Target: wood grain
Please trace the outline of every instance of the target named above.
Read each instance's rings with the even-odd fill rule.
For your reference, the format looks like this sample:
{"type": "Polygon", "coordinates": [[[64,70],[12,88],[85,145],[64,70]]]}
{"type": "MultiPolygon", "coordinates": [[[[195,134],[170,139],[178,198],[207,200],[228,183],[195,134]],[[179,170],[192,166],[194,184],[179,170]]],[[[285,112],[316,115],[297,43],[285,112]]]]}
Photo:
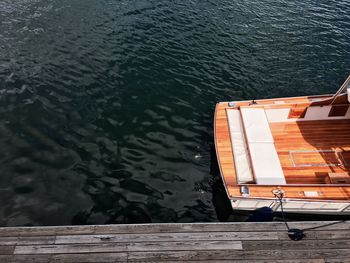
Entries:
{"type": "Polygon", "coordinates": [[[191,232],[185,233],[175,233],[167,234],[169,233],[149,234],[122,234],[114,235],[116,234],[104,235],[71,235],[57,236],[54,244],[69,244],[92,243],[106,243],[129,242],[156,242],[154,241],[163,242],[177,242],[185,240],[191,241],[208,240],[223,241],[252,240],[271,240],[278,239],[277,232],[264,232],[260,231],[254,232],[236,232],[229,231],[225,232],[215,232],[195,233],[191,232]]]}
{"type": "Polygon", "coordinates": [[[187,241],[182,240],[177,242],[150,242],[150,241],[130,243],[121,242],[116,245],[116,243],[83,244],[55,245],[29,245],[25,246],[19,245],[14,249],[14,254],[58,254],[81,253],[115,252],[132,251],[170,251],[168,250],[176,251],[189,250],[193,251],[202,250],[242,250],[242,241],[211,241],[206,240],[202,241],[187,241]]]}
{"type": "Polygon", "coordinates": [[[321,262],[346,262],[350,255],[350,222],[290,222],[290,227],[303,229],[335,223],[322,228],[306,231],[306,237],[301,241],[296,242],[289,239],[283,222],[250,223],[242,222],[240,223],[207,223],[185,224],[155,224],[83,226],[0,228],[0,233],[7,234],[0,239],[0,262],[36,262],[40,263],[49,262],[63,262],[67,263],[86,262],[94,263],[113,262],[196,262],[200,263],[209,262],[321,262]],[[54,238],[58,244],[46,244],[54,238]],[[94,234],[85,234],[93,230],[94,234]],[[3,245],[6,241],[8,245],[3,245]]]}

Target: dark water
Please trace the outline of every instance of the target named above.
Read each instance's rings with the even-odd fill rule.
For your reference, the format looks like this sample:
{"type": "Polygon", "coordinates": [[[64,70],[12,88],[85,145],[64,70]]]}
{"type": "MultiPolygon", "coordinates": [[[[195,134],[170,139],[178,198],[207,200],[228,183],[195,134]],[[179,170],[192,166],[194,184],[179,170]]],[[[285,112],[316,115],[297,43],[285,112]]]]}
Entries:
{"type": "Polygon", "coordinates": [[[158,222],[216,221],[220,219],[220,199],[216,198],[217,179],[211,170],[213,138],[213,111],[217,101],[327,93],[334,92],[350,72],[350,2],[345,0],[307,1],[286,0],[272,1],[251,0],[239,1],[199,1],[61,0],[0,0],[0,226],[158,222]]]}

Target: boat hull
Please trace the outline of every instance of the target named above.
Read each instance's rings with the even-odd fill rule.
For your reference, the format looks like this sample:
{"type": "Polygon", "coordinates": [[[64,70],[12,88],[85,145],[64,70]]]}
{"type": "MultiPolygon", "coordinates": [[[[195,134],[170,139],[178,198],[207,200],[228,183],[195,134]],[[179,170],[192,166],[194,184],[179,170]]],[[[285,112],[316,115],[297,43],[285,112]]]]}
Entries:
{"type": "MultiPolygon", "coordinates": [[[[323,201],[296,200],[285,199],[284,198],[282,202],[283,206],[283,210],[285,213],[302,214],[334,215],[350,215],[350,202],[323,201]]],[[[273,212],[281,212],[281,204],[278,199],[250,198],[230,198],[231,205],[234,211],[245,211],[249,212],[263,207],[267,207],[271,208],[273,212]]]]}
{"type": "Polygon", "coordinates": [[[251,212],[262,207],[268,207],[277,213],[281,212],[281,206],[273,191],[278,189],[282,190],[283,206],[284,212],[291,214],[302,214],[350,216],[350,156],[350,133],[346,132],[350,127],[350,106],[345,94],[335,100],[329,95],[316,96],[247,101],[220,102],[216,105],[214,121],[214,131],[216,155],[220,172],[228,198],[234,211],[240,211],[251,212]],[[264,112],[264,118],[258,117],[264,112]]]}

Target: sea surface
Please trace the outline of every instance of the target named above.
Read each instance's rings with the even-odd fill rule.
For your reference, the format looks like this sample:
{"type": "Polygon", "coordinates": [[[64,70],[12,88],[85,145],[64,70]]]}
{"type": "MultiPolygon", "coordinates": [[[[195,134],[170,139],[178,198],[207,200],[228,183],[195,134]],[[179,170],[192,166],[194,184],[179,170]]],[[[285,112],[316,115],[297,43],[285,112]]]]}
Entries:
{"type": "Polygon", "coordinates": [[[146,0],[0,0],[0,226],[170,222],[199,222],[224,220],[227,202],[217,169],[213,147],[213,115],[216,102],[222,101],[334,93],[350,72],[350,0],[281,0],[273,1],[261,0],[223,1],[205,0],[146,0]]]}

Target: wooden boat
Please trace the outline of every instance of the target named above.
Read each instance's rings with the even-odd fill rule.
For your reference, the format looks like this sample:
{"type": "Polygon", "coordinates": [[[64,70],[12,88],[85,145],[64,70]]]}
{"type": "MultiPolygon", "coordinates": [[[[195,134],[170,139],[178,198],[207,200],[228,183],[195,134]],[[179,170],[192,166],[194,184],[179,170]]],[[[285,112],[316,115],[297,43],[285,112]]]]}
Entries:
{"type": "Polygon", "coordinates": [[[215,116],[215,145],[219,166],[228,197],[234,210],[253,210],[263,207],[270,207],[274,211],[281,211],[281,204],[284,211],[291,213],[325,214],[350,215],[350,103],[349,76],[336,94],[298,97],[228,102],[221,102],[216,105],[215,116]]]}

